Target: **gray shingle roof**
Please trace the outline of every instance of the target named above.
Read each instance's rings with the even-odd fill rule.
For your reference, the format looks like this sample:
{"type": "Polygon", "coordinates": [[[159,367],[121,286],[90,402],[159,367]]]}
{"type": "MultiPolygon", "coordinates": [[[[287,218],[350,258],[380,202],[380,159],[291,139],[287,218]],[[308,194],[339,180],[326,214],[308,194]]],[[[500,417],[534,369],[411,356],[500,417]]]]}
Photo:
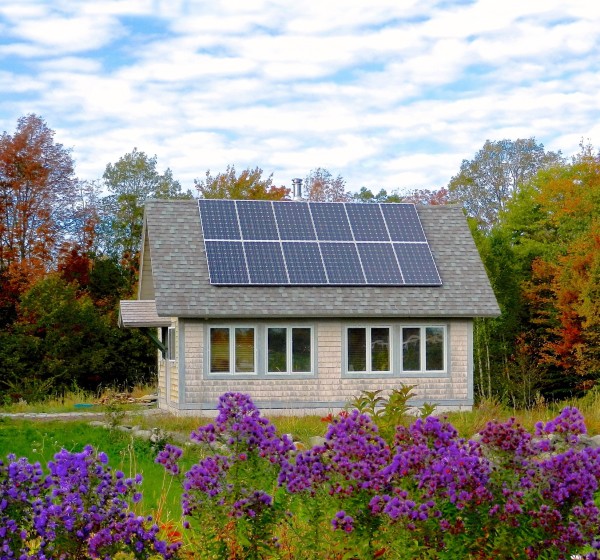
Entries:
{"type": "Polygon", "coordinates": [[[317,287],[295,286],[259,287],[255,286],[241,287],[216,286],[210,285],[197,200],[176,201],[148,200],[145,211],[145,227],[148,237],[150,254],[144,253],[144,259],[151,258],[157,314],[164,317],[228,318],[250,317],[254,318],[349,317],[482,317],[499,315],[499,308],[461,208],[454,206],[426,206],[417,208],[443,283],[441,287],[317,287]]]}

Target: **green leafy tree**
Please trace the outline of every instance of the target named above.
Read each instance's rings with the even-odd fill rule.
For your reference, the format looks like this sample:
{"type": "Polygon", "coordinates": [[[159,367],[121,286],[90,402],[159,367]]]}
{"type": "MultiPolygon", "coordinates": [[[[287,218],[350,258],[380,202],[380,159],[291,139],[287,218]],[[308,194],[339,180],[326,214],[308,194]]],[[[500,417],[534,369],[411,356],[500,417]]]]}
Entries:
{"type": "Polygon", "coordinates": [[[75,387],[96,391],[100,386],[111,387],[126,387],[154,381],[156,373],[156,354],[148,340],[139,333],[117,328],[116,312],[110,307],[98,306],[87,293],[82,292],[77,282],[67,282],[56,272],[39,280],[22,295],[16,320],[10,328],[0,333],[0,370],[4,372],[0,382],[12,399],[41,400],[47,397],[75,387]]]}
{"type": "Polygon", "coordinates": [[[360,188],[359,192],[354,194],[352,198],[355,202],[368,203],[378,203],[399,202],[403,202],[399,194],[395,191],[389,194],[386,190],[382,188],[376,193],[364,186],[360,188]]]}
{"type": "Polygon", "coordinates": [[[226,171],[213,176],[208,169],[204,179],[196,179],[194,182],[200,198],[215,199],[233,199],[237,200],[244,199],[280,200],[287,198],[290,191],[284,187],[277,187],[272,184],[272,174],[263,179],[263,171],[260,167],[243,169],[238,176],[234,165],[228,165],[226,171]]]}
{"type": "Polygon", "coordinates": [[[143,221],[144,203],[147,198],[192,198],[191,191],[182,192],[180,183],[173,178],[171,170],[167,169],[162,174],[157,171],[157,156],[150,157],[134,148],[132,152],[124,155],[114,164],[108,164],[103,175],[104,186],[111,194],[101,201],[101,224],[98,230],[100,235],[99,250],[118,260],[129,275],[132,283],[137,276],[138,257],[143,221]]]}
{"type": "Polygon", "coordinates": [[[463,160],[459,173],[450,180],[448,187],[451,199],[462,203],[469,216],[475,218],[480,227],[488,229],[497,223],[499,214],[504,210],[508,201],[521,185],[536,175],[539,170],[548,168],[562,163],[563,159],[560,152],[547,152],[542,144],[536,142],[534,138],[525,139],[492,141],[487,140],[482,148],[477,152],[472,160],[463,160]]]}

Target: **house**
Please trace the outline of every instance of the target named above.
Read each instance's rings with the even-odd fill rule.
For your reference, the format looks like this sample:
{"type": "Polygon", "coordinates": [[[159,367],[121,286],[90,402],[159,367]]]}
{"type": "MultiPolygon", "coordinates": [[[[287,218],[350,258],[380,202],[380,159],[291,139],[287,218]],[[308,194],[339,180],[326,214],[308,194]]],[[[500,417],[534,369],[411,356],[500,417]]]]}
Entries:
{"type": "Polygon", "coordinates": [[[416,386],[414,404],[435,403],[439,410],[469,410],[473,404],[473,318],[498,316],[499,308],[460,206],[417,206],[406,204],[316,203],[290,201],[151,200],[146,203],[137,301],[121,301],[120,322],[123,327],[144,329],[159,348],[159,406],[177,414],[215,413],[218,396],[227,391],[250,393],[257,406],[268,414],[304,413],[323,414],[338,410],[363,390],[391,390],[402,383],[416,386]]]}

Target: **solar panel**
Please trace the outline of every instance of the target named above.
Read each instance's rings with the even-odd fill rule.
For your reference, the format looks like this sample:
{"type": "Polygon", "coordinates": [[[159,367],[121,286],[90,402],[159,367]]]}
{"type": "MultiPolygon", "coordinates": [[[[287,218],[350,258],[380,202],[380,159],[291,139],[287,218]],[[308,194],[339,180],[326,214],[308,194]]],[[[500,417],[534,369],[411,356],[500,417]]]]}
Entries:
{"type": "Polygon", "coordinates": [[[327,278],[321,256],[319,245],[315,243],[283,242],[282,244],[290,282],[292,284],[327,284],[327,278]]]}
{"type": "Polygon", "coordinates": [[[343,203],[308,203],[319,241],[352,241],[353,237],[343,203]]]}
{"type": "Polygon", "coordinates": [[[290,202],[281,204],[277,203],[273,205],[278,226],[281,240],[315,240],[316,236],[308,205],[306,204],[300,204],[293,202],[290,202]]]}
{"type": "Polygon", "coordinates": [[[241,239],[237,218],[235,202],[230,200],[204,199],[199,206],[203,230],[205,239],[241,239]]]}
{"type": "Polygon", "coordinates": [[[394,247],[403,276],[405,284],[413,285],[441,285],[442,283],[429,247],[427,243],[393,243],[394,247]]]}
{"type": "Polygon", "coordinates": [[[381,210],[380,205],[374,204],[347,204],[346,208],[352,230],[356,241],[388,241],[390,240],[381,210]]]}
{"type": "Polygon", "coordinates": [[[210,280],[211,284],[248,284],[249,280],[242,244],[241,242],[229,241],[205,241],[210,280]]]}
{"type": "Polygon", "coordinates": [[[242,238],[246,240],[274,240],[278,239],[278,235],[277,228],[271,202],[269,201],[237,201],[236,203],[240,226],[242,234],[242,238]]]}
{"type": "Polygon", "coordinates": [[[241,201],[200,199],[199,206],[211,284],[229,285],[347,285],[398,286],[441,285],[441,280],[414,205],[407,204],[318,203],[273,201],[241,201]]]}
{"type": "Polygon", "coordinates": [[[378,285],[399,285],[403,284],[403,280],[393,248],[390,244],[378,243],[356,243],[362,263],[367,283],[378,285]]]}
{"type": "Polygon", "coordinates": [[[381,206],[392,241],[401,242],[427,242],[426,238],[424,234],[420,220],[414,205],[410,204],[390,204],[381,204],[381,206]]]}
{"type": "Polygon", "coordinates": [[[320,247],[330,284],[345,285],[365,284],[365,280],[355,243],[320,243],[320,247]]]}
{"type": "Polygon", "coordinates": [[[266,284],[277,285],[289,283],[281,248],[280,242],[251,242],[245,241],[244,246],[250,280],[250,284],[266,284]]]}

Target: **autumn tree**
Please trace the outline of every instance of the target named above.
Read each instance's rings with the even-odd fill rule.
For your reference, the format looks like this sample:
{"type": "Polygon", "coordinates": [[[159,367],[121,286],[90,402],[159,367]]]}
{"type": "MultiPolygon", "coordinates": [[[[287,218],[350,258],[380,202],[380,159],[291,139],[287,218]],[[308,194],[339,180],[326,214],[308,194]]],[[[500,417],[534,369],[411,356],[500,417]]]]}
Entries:
{"type": "MultiPolygon", "coordinates": [[[[536,326],[535,336],[541,341],[537,357],[551,371],[575,373],[579,379],[577,386],[585,388],[585,382],[600,378],[600,351],[597,346],[600,341],[600,154],[593,153],[591,147],[582,145],[580,153],[574,157],[572,163],[540,173],[530,186],[530,204],[537,209],[535,217],[522,226],[519,242],[532,253],[537,249],[538,255],[533,258],[532,276],[525,288],[536,326]]],[[[523,199],[514,204],[523,213],[523,199]]]]}
{"type": "Polygon", "coordinates": [[[525,139],[492,141],[487,140],[482,148],[477,152],[472,160],[463,160],[459,173],[451,178],[448,187],[451,199],[462,203],[468,215],[476,219],[481,228],[488,229],[497,223],[499,214],[505,209],[506,204],[518,187],[533,177],[538,171],[564,162],[560,152],[547,152],[542,144],[536,142],[534,138],[525,139]]]}
{"type": "Polygon", "coordinates": [[[150,157],[134,148],[132,152],[125,154],[115,164],[109,163],[106,167],[103,177],[104,185],[110,194],[101,201],[101,223],[98,229],[100,240],[98,250],[117,260],[129,273],[132,280],[136,277],[138,262],[138,252],[141,240],[143,221],[144,202],[148,198],[191,198],[191,191],[183,192],[180,183],[174,179],[171,170],[167,168],[162,174],[157,171],[157,156],[150,157]]]}
{"type": "Polygon", "coordinates": [[[59,248],[69,237],[73,216],[72,211],[77,192],[78,183],[75,177],[70,151],[54,140],[54,133],[39,116],[32,114],[19,118],[14,135],[4,132],[0,138],[0,324],[4,325],[15,319],[15,306],[20,294],[28,288],[34,280],[43,276],[53,265],[59,248]]]}
{"type": "Polygon", "coordinates": [[[272,184],[272,174],[265,178],[260,167],[243,169],[238,176],[234,165],[228,165],[225,172],[213,176],[209,170],[206,171],[204,179],[196,179],[194,182],[200,198],[215,199],[246,199],[279,200],[287,198],[290,190],[284,187],[277,187],[272,184]]]}
{"type": "Polygon", "coordinates": [[[351,196],[346,190],[346,183],[342,176],[333,177],[331,173],[326,169],[320,167],[310,171],[305,179],[303,189],[305,198],[310,201],[323,202],[345,202],[351,200],[351,196]]]}
{"type": "Polygon", "coordinates": [[[490,230],[474,229],[475,238],[502,311],[499,318],[476,320],[474,336],[476,380],[479,394],[504,399],[516,406],[531,405],[539,394],[548,399],[564,398],[587,389],[600,379],[600,226],[600,156],[589,146],[582,146],[581,151],[571,162],[541,170],[513,194],[498,217],[498,221],[490,230]]]}
{"type": "Polygon", "coordinates": [[[15,133],[11,135],[5,132],[0,138],[0,270],[5,270],[15,263],[35,261],[48,268],[67,231],[67,225],[71,216],[69,211],[76,196],[77,183],[69,150],[54,141],[54,133],[39,116],[31,114],[19,119],[15,133]]]}

